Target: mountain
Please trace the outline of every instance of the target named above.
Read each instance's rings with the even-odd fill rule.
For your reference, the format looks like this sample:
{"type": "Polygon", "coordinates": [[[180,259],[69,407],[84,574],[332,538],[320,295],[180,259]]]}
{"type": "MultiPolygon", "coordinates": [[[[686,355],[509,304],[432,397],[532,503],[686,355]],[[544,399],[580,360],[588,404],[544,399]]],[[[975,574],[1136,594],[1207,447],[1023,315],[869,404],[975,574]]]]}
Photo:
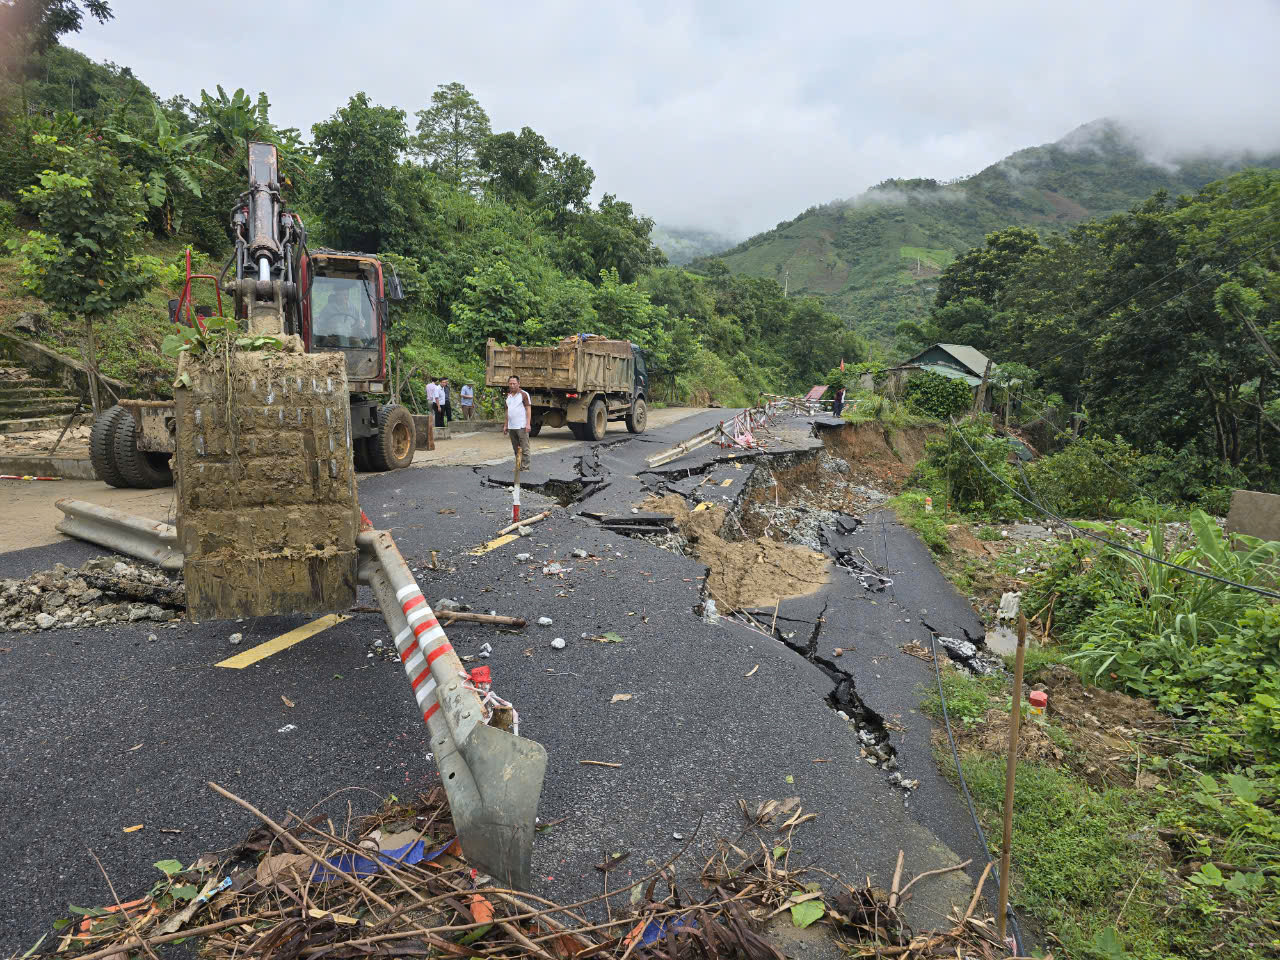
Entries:
{"type": "Polygon", "coordinates": [[[879,184],[856,198],[823,204],[750,239],[719,255],[732,272],[772,278],[794,293],[816,295],[870,339],[888,348],[900,320],[921,318],[933,302],[938,274],[959,254],[982,241],[988,232],[1017,224],[1043,233],[1062,230],[1084,220],[1125,210],[1160,189],[1182,195],[1247,166],[1280,166],[1280,157],[1182,158],[1175,162],[1151,157],[1135,135],[1114,121],[1100,120],[1083,126],[1054,143],[1021,150],[969,177],[947,183],[928,179],[892,179],[879,184]]]}
{"type": "Polygon", "coordinates": [[[671,264],[678,266],[683,266],[698,258],[712,256],[735,245],[735,240],[714,231],[691,228],[679,228],[656,225],[651,232],[651,241],[662,250],[671,264]]]}

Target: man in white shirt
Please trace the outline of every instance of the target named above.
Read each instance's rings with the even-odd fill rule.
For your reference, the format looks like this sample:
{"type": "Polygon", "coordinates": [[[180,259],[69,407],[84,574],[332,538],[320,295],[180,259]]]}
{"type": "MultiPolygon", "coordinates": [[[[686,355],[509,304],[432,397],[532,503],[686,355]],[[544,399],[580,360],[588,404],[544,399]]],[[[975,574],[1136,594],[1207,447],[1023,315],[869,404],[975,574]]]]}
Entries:
{"type": "Polygon", "coordinates": [[[531,407],[529,395],[520,386],[519,378],[513,375],[509,378],[506,398],[506,428],[515,454],[523,468],[528,466],[531,457],[528,430],[531,419],[531,407]]]}
{"type": "Polygon", "coordinates": [[[439,385],[438,378],[432,376],[427,388],[427,396],[430,407],[434,415],[434,423],[436,427],[444,427],[443,410],[444,397],[443,391],[439,385]]]}

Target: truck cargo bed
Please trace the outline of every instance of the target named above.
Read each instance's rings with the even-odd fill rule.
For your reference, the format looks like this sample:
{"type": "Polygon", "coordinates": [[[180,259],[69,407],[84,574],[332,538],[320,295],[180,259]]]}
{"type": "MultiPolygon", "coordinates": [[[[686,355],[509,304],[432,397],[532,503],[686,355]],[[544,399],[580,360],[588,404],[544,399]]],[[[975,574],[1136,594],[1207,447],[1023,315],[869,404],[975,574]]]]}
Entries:
{"type": "Polygon", "coordinates": [[[486,386],[505,387],[511,375],[518,376],[523,389],[580,392],[631,392],[635,374],[632,346],[629,342],[594,338],[582,339],[573,336],[553,346],[529,347],[500,345],[491,339],[487,345],[486,386]]]}

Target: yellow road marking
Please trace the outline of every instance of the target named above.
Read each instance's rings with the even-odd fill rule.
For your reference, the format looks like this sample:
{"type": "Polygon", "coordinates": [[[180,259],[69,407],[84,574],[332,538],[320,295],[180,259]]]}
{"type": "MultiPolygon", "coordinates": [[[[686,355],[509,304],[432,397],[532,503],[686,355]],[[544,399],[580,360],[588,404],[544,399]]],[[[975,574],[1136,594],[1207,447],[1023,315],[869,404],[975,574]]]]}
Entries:
{"type": "Polygon", "coordinates": [[[330,614],[296,628],[218,663],[217,667],[236,669],[242,669],[292,646],[330,627],[349,619],[349,615],[330,614]]]}
{"type": "Polygon", "coordinates": [[[508,534],[497,538],[469,552],[471,556],[479,556],[485,554],[506,544],[519,539],[518,534],[508,534]]]}

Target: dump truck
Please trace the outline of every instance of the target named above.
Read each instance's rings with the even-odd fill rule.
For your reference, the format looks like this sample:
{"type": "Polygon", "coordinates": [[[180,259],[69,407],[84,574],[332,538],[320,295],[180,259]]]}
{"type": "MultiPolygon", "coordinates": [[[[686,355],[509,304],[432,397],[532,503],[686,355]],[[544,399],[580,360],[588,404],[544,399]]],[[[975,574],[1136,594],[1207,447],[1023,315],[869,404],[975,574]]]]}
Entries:
{"type": "MultiPolygon", "coordinates": [[[[280,303],[284,335],[298,337],[303,352],[340,354],[345,365],[354,467],[359,471],[385,471],[409,467],[416,449],[416,429],[410,410],[386,398],[387,363],[386,336],[389,319],[389,302],[404,298],[396,272],[375,255],[322,248],[309,250],[300,219],[286,213],[287,221],[280,224],[282,265],[288,267],[287,294],[280,303]]],[[[90,456],[98,477],[114,487],[152,488],[173,485],[170,459],[176,448],[177,416],[175,402],[124,399],[96,420],[90,436],[90,456]]],[[[249,256],[247,233],[249,194],[231,216],[238,249],[219,277],[192,273],[188,252],[185,283],[180,294],[169,302],[169,319],[181,329],[203,331],[208,319],[222,315],[224,288],[235,302],[233,317],[245,323],[249,315],[249,299],[242,291],[248,274],[260,265],[249,256]],[[215,303],[193,303],[194,281],[212,282],[215,303]],[[235,278],[228,280],[233,262],[236,266],[235,278]]],[[[264,171],[273,168],[265,161],[259,161],[264,171]]]]}
{"type": "Polygon", "coordinates": [[[581,334],[567,337],[552,346],[512,346],[498,344],[493,338],[488,341],[486,355],[486,385],[506,390],[511,376],[518,376],[522,388],[529,394],[532,411],[529,435],[537,437],[543,426],[560,427],[567,425],[577,440],[603,439],[610,421],[624,421],[630,433],[643,433],[647,422],[648,377],[642,350],[629,341],[608,339],[594,335],[581,334]]]}

